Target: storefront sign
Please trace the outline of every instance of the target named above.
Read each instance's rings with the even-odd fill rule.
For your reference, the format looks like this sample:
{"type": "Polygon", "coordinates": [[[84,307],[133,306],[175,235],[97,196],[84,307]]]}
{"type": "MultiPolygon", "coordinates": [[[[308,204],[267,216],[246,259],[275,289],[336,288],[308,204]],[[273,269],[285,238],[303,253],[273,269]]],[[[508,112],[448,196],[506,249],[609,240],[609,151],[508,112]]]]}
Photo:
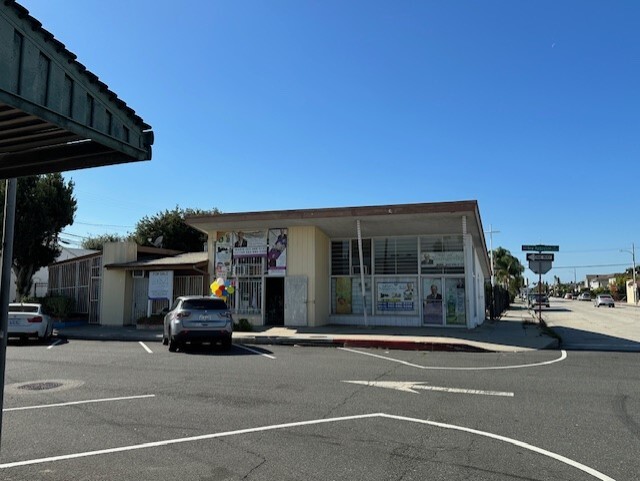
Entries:
{"type": "Polygon", "coordinates": [[[270,229],[268,232],[268,251],[267,255],[268,271],[269,275],[285,275],[286,271],[287,247],[288,238],[287,229],[270,229]]]}
{"type": "Polygon", "coordinates": [[[421,263],[423,267],[460,267],[464,266],[464,255],[463,251],[449,251],[447,252],[423,252],[421,258],[421,263]]]}
{"type": "Polygon", "coordinates": [[[267,257],[268,245],[263,245],[261,246],[233,247],[233,258],[259,257],[267,257]]]}

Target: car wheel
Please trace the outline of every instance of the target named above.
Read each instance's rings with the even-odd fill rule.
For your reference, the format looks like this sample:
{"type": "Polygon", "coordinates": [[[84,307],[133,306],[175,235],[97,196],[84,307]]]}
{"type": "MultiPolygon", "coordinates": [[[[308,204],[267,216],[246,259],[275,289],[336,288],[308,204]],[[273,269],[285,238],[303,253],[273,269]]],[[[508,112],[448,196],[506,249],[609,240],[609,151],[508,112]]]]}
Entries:
{"type": "Polygon", "coordinates": [[[178,342],[173,338],[169,338],[168,341],[168,348],[169,352],[176,352],[178,348],[178,342]]]}
{"type": "Polygon", "coordinates": [[[167,345],[169,344],[169,339],[165,334],[163,330],[162,344],[166,346],[167,345]]]}

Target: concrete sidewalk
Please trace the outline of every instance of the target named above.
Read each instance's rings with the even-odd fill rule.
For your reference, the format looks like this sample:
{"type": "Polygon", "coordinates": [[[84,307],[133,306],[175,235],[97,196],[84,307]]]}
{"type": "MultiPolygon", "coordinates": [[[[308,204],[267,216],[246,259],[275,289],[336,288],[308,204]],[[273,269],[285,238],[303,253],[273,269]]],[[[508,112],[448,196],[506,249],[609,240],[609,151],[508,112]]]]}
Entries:
{"type": "MultiPolygon", "coordinates": [[[[425,327],[410,328],[341,326],[333,325],[310,328],[269,327],[259,328],[251,332],[233,332],[233,342],[239,344],[296,345],[346,347],[373,347],[389,349],[455,351],[498,352],[511,352],[558,348],[558,340],[546,334],[534,320],[530,312],[524,306],[516,304],[506,311],[499,321],[487,321],[476,329],[425,327]]],[[[162,330],[138,329],[134,327],[111,327],[88,325],[62,327],[55,331],[58,338],[109,341],[162,342],[162,330]]]]}

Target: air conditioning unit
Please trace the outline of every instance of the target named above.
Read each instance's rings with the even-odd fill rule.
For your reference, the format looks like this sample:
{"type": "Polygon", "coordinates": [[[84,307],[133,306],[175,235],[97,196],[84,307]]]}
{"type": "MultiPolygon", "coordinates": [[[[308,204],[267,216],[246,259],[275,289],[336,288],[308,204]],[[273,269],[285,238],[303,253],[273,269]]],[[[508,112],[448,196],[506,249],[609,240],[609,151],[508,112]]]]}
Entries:
{"type": "MultiPolygon", "coordinates": [[[[361,273],[360,266],[352,266],[352,275],[358,275],[361,273]]],[[[368,266],[363,266],[363,273],[364,275],[368,275],[368,266]]]]}
{"type": "Polygon", "coordinates": [[[132,277],[135,278],[144,278],[145,276],[145,271],[143,270],[133,270],[132,273],[132,277]]]}

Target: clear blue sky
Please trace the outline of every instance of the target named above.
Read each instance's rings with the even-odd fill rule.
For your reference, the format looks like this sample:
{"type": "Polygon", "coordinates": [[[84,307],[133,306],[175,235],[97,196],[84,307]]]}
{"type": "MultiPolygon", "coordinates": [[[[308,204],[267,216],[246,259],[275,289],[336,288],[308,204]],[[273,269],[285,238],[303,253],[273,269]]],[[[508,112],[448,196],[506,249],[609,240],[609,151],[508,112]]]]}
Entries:
{"type": "MultiPolygon", "coordinates": [[[[70,172],[78,201],[76,223],[65,232],[77,236],[131,232],[139,219],[176,206],[208,209],[216,207],[226,212],[450,201],[477,199],[485,229],[494,228],[493,245],[506,247],[526,265],[521,244],[559,244],[552,272],[566,282],[587,274],[619,272],[631,264],[631,242],[640,249],[638,190],[640,147],[640,3],[636,0],[467,1],[279,0],[268,1],[68,0],[21,0],[21,4],[154,129],[153,161],[70,172]]],[[[536,276],[529,269],[524,274],[532,281],[536,276]]]]}

